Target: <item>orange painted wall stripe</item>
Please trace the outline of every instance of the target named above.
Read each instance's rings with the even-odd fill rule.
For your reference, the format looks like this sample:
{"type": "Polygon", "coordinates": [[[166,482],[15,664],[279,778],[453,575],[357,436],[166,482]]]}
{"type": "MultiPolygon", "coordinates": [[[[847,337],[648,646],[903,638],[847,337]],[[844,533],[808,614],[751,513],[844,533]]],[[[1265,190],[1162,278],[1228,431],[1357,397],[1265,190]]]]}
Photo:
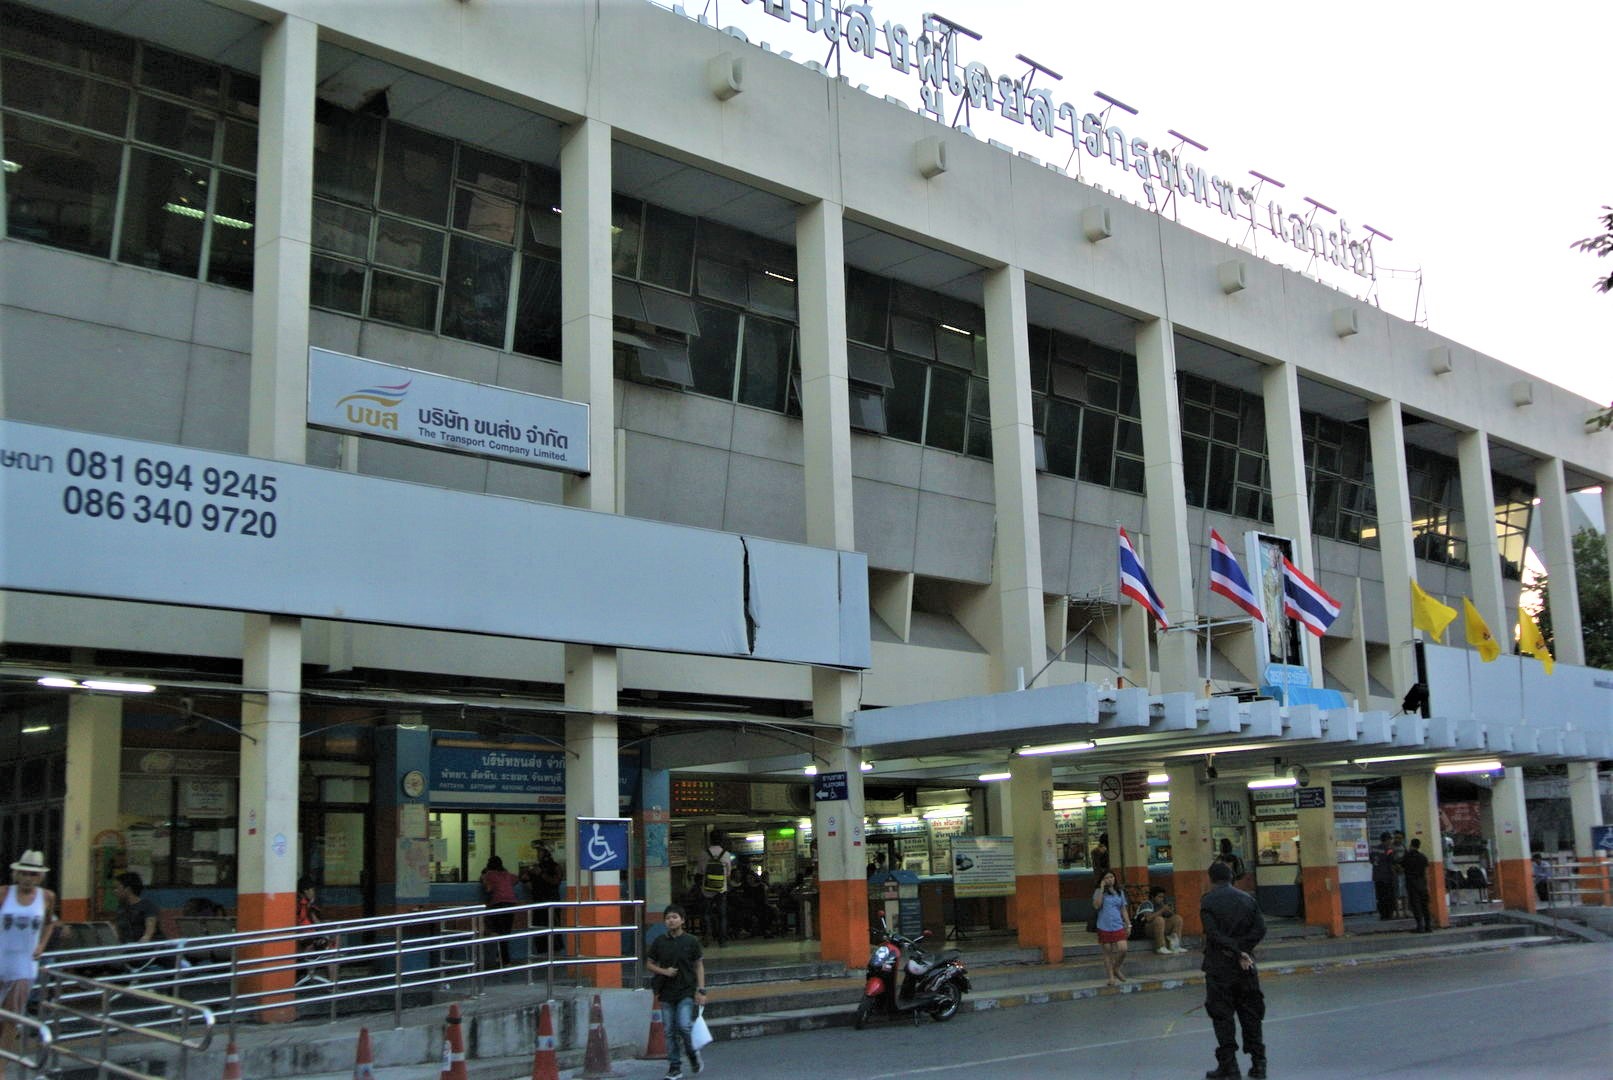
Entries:
{"type": "Polygon", "coordinates": [[[835,881],[821,880],[819,887],[820,912],[819,917],[820,954],[825,961],[838,961],[859,969],[866,963],[870,941],[867,883],[865,879],[835,881]]]}
{"type": "Polygon", "coordinates": [[[1063,959],[1063,927],[1060,909],[1059,880],[1057,874],[1015,876],[1016,893],[1010,899],[1017,917],[1018,942],[1023,947],[1040,949],[1045,963],[1058,965],[1063,959]]]}
{"type": "Polygon", "coordinates": [[[1332,937],[1342,936],[1344,932],[1340,875],[1336,866],[1306,866],[1301,868],[1301,878],[1305,904],[1305,924],[1323,926],[1332,937]]]}
{"type": "MultiPolygon", "coordinates": [[[[242,932],[290,928],[295,924],[296,897],[294,892],[264,894],[242,893],[237,896],[237,929],[242,932]]],[[[249,993],[271,992],[271,996],[261,999],[272,1006],[255,1014],[257,1021],[265,1023],[291,1022],[297,1018],[291,990],[295,980],[295,972],[290,969],[259,974],[244,974],[241,979],[242,991],[249,993]]],[[[279,961],[294,954],[294,943],[288,940],[244,947],[239,952],[242,969],[248,970],[253,961],[279,961]]]]}
{"type": "Polygon", "coordinates": [[[1497,862],[1497,877],[1503,908],[1534,913],[1537,909],[1537,899],[1534,890],[1532,860],[1526,859],[1502,859],[1497,862]]]}

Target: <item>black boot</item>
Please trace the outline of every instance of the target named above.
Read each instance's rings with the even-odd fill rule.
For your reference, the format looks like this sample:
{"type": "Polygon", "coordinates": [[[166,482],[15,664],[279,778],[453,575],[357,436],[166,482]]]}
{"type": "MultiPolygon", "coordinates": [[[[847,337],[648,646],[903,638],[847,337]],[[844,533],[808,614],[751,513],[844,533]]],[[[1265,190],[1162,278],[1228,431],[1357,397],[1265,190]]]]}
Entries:
{"type": "Polygon", "coordinates": [[[1251,1066],[1247,1075],[1254,1080],[1264,1080],[1267,1076],[1267,1064],[1265,1056],[1263,1054],[1252,1056],[1251,1066]]]}
{"type": "Polygon", "coordinates": [[[1206,1072],[1206,1080],[1241,1080],[1242,1074],[1235,1056],[1223,1060],[1219,1060],[1216,1068],[1206,1072]]]}

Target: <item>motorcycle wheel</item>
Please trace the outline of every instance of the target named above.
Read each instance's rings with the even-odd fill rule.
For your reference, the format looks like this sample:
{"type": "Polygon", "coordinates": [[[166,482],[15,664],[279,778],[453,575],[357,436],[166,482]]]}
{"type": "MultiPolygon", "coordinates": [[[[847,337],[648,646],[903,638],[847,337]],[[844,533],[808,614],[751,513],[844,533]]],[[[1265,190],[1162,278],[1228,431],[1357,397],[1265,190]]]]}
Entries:
{"type": "Polygon", "coordinates": [[[873,1010],[875,1002],[873,998],[865,996],[859,1004],[854,1019],[854,1029],[859,1030],[864,1029],[873,1010]]]}
{"type": "Polygon", "coordinates": [[[947,982],[940,987],[938,991],[942,999],[931,1010],[932,1018],[939,1022],[943,1022],[949,1020],[957,1014],[961,1007],[962,991],[955,982],[947,982]]]}

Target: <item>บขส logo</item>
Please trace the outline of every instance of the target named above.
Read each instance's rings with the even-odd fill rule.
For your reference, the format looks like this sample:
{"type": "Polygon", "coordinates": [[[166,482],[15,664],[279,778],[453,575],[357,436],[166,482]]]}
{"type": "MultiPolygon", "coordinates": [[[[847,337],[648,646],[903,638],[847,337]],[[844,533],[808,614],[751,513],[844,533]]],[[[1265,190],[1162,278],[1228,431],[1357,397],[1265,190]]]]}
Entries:
{"type": "Polygon", "coordinates": [[[352,423],[385,430],[396,431],[400,428],[398,414],[394,409],[405,399],[412,380],[401,384],[360,389],[341,398],[336,403],[338,408],[345,407],[347,420],[352,423]]]}

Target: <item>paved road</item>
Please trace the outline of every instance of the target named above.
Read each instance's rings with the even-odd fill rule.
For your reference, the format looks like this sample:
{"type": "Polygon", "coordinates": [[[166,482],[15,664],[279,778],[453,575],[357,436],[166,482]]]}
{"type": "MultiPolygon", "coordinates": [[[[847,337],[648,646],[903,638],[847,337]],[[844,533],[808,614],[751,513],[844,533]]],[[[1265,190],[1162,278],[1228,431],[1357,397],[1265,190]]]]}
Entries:
{"type": "MultiPolygon", "coordinates": [[[[1449,1077],[1467,1080],[1494,1077],[1608,1078],[1613,1075],[1613,943],[1504,951],[1467,957],[1336,969],[1317,974],[1267,977],[1267,1041],[1273,1078],[1449,1077]]],[[[1202,987],[960,1015],[948,1024],[883,1022],[862,1032],[840,1029],[717,1044],[709,1050],[703,1080],[872,1080],[893,1076],[1002,1080],[1089,1075],[1107,1080],[1199,1077],[1213,1064],[1213,1036],[1202,1008],[1202,987]]],[[[661,1070],[636,1062],[618,1066],[634,1080],[659,1075],[661,1070]]]]}

